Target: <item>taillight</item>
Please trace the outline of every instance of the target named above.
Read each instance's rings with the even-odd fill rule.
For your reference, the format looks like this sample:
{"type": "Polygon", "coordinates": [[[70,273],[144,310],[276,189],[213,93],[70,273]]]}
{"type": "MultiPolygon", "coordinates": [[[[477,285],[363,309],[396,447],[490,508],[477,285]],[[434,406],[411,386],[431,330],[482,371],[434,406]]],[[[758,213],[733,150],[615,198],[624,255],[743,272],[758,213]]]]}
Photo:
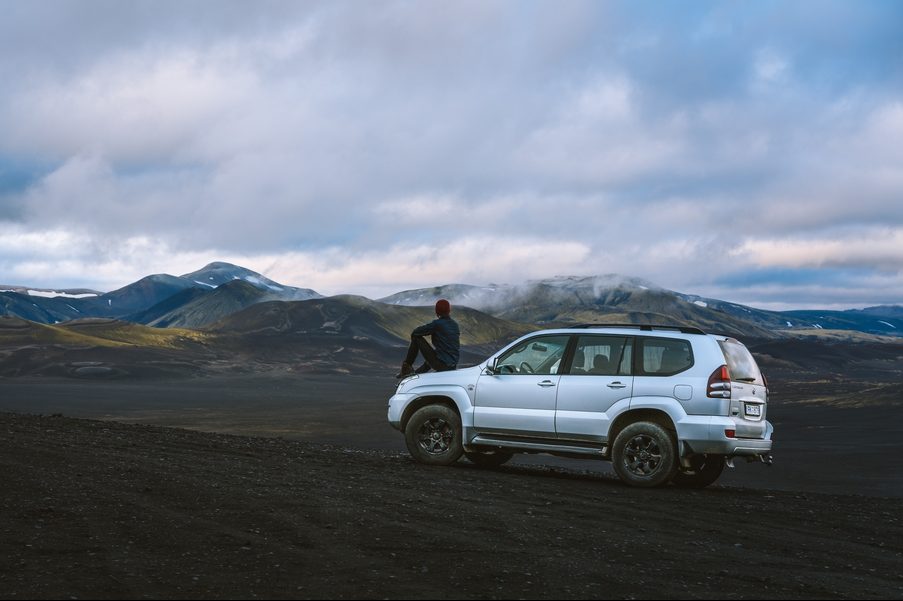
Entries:
{"type": "Polygon", "coordinates": [[[736,436],[736,430],[732,429],[725,429],[725,437],[730,438],[735,438],[736,436]]]}
{"type": "Polygon", "coordinates": [[[707,396],[711,398],[722,398],[727,399],[731,398],[731,381],[729,372],[726,365],[722,365],[713,372],[708,379],[707,388],[707,396]]]}

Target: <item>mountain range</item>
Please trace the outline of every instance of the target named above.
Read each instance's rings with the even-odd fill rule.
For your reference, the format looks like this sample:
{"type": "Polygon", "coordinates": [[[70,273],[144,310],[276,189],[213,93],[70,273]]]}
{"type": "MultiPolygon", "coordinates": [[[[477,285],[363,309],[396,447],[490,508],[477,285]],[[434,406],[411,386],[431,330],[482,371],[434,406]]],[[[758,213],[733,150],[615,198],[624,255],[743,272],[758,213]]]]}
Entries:
{"type": "Polygon", "coordinates": [[[642,279],[611,274],[588,277],[567,276],[531,281],[518,285],[501,285],[479,286],[456,284],[405,291],[380,299],[383,303],[406,306],[428,305],[443,297],[454,304],[470,306],[508,320],[540,325],[578,323],[643,323],[693,325],[708,331],[757,338],[772,338],[803,332],[819,334],[819,330],[844,330],[891,336],[903,336],[903,306],[884,306],[844,311],[814,310],[792,311],[768,311],[726,301],[672,291],[642,279]]]}
{"type": "Polygon", "coordinates": [[[261,330],[278,326],[258,324],[264,314],[275,320],[278,312],[340,311],[335,323],[349,323],[351,312],[360,311],[362,320],[377,319],[395,339],[405,339],[413,324],[404,311],[387,311],[386,304],[399,309],[420,306],[431,307],[438,298],[447,298],[456,308],[469,307],[477,311],[467,314],[473,326],[495,332],[498,327],[492,319],[535,326],[583,323],[641,323],[693,325],[712,332],[764,339],[807,333],[815,336],[827,329],[889,336],[903,336],[903,306],[878,306],[859,310],[837,311],[820,310],[768,311],[726,301],[668,290],[646,280],[612,274],[586,277],[568,276],[529,281],[519,285],[480,286],[457,284],[403,291],[375,301],[360,297],[338,296],[331,304],[314,290],[283,285],[249,269],[218,261],[181,277],[156,273],[107,294],[84,289],[53,291],[0,284],[0,315],[17,317],[41,324],[53,324],[87,318],[114,319],[161,328],[245,329],[256,322],[261,330]],[[280,302],[292,304],[277,310],[280,302]]]}
{"type": "Polygon", "coordinates": [[[214,262],[197,271],[180,276],[165,274],[150,275],[114,291],[106,293],[82,290],[61,290],[58,296],[51,296],[52,291],[31,289],[20,286],[0,286],[0,315],[9,315],[44,324],[53,324],[81,318],[114,318],[148,325],[194,327],[203,326],[250,305],[270,300],[297,301],[323,297],[313,290],[278,284],[258,273],[229,263],[214,262]]]}

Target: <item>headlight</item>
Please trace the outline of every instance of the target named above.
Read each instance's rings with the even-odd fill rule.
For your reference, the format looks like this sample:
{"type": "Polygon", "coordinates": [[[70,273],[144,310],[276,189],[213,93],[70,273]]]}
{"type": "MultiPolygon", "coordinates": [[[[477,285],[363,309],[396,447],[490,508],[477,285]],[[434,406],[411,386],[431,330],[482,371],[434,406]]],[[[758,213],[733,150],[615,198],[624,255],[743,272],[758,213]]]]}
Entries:
{"type": "Polygon", "coordinates": [[[400,381],[397,388],[396,393],[401,393],[406,385],[411,382],[419,378],[419,374],[411,374],[400,381]]]}

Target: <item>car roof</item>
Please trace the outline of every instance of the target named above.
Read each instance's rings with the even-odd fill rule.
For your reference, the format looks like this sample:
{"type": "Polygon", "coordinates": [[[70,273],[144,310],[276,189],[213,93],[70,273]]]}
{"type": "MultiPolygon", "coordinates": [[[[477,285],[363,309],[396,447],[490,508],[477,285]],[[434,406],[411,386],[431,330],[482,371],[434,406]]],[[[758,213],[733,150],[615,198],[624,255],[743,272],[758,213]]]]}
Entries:
{"type": "Polygon", "coordinates": [[[601,324],[579,324],[579,325],[541,330],[533,333],[550,334],[548,333],[561,334],[602,333],[609,334],[614,333],[628,335],[649,335],[653,334],[657,336],[672,337],[699,336],[714,337],[695,327],[677,326],[667,326],[651,324],[615,324],[611,325],[601,324]]]}

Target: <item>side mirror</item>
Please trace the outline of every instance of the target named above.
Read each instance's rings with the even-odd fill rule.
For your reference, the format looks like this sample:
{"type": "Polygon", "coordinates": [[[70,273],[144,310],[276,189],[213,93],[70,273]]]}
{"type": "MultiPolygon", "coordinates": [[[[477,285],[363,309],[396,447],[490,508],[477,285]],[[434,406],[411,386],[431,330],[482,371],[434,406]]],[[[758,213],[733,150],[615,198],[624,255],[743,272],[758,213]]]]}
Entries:
{"type": "Polygon", "coordinates": [[[484,369],[484,373],[488,375],[498,375],[497,364],[498,359],[496,357],[491,363],[487,364],[486,368],[484,369]]]}

